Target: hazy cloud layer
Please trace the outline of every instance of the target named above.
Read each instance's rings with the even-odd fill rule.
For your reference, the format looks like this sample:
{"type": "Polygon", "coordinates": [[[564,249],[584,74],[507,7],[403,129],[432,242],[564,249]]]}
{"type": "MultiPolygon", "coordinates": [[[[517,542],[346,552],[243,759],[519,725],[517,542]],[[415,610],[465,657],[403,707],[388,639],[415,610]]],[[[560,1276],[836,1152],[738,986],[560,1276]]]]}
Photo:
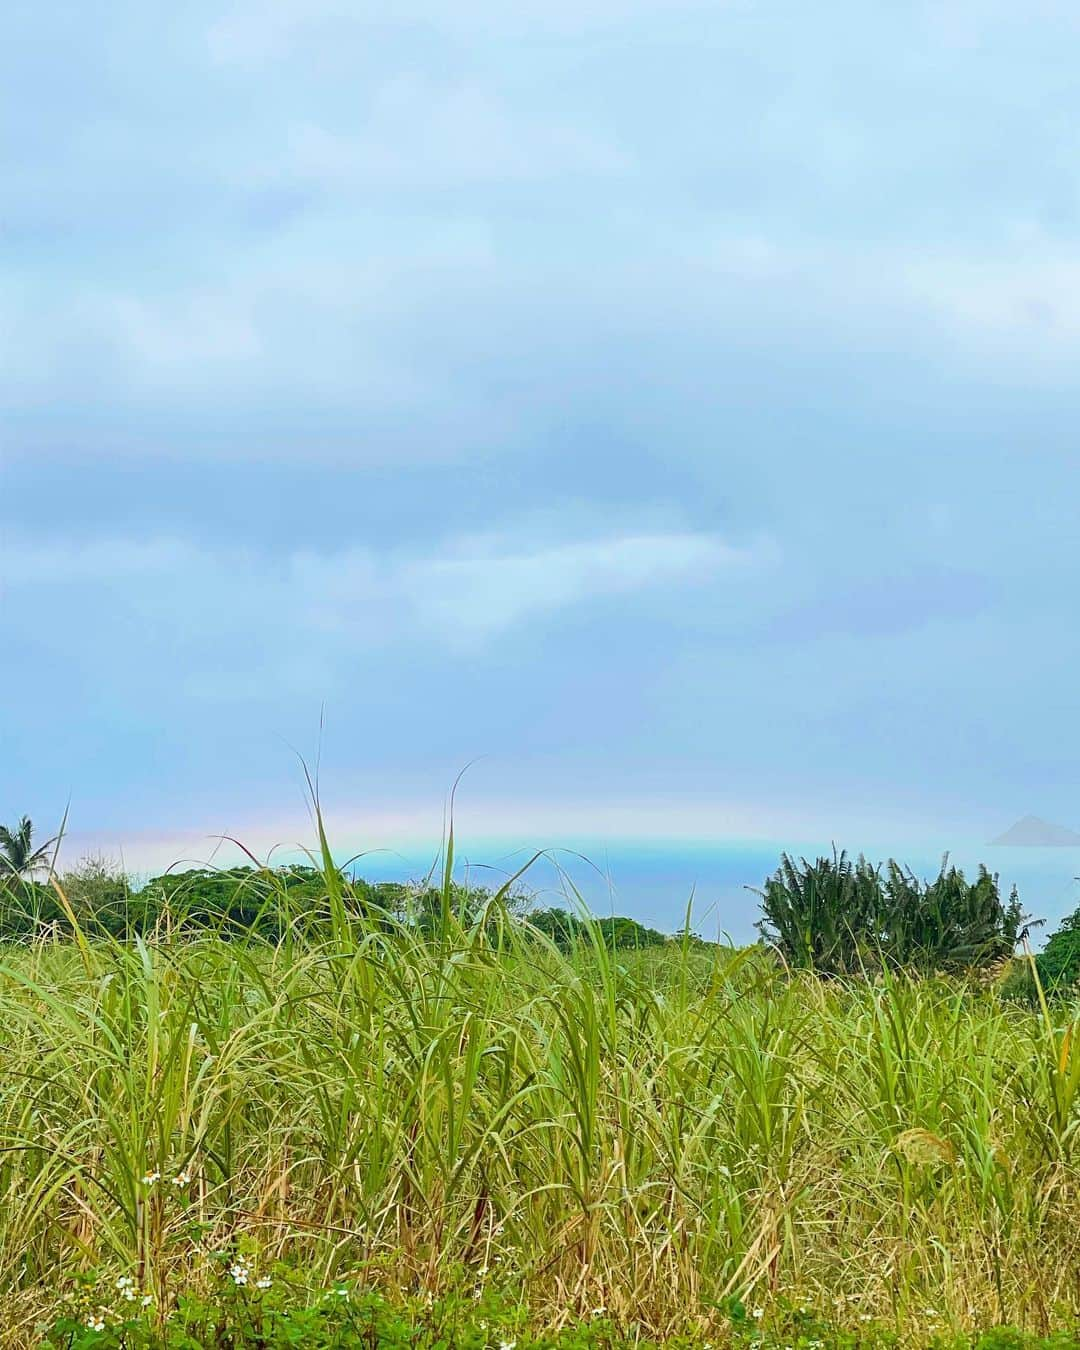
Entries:
{"type": "Polygon", "coordinates": [[[277,551],[271,559],[248,550],[199,548],[179,539],[103,539],[71,544],[15,540],[0,551],[0,566],[11,623],[25,617],[27,629],[54,603],[66,604],[78,590],[112,596],[110,611],[84,610],[90,640],[96,627],[128,613],[160,614],[172,611],[182,637],[185,614],[201,617],[199,640],[204,642],[209,621],[218,620],[222,636],[240,620],[258,628],[271,627],[281,615],[309,633],[338,633],[353,643],[379,646],[399,637],[455,644],[492,634],[522,621],[637,592],[708,583],[760,568],[775,550],[765,542],[738,549],[708,534],[628,534],[532,545],[503,533],[448,540],[437,553],[379,553],[359,545],[321,553],[277,551]]]}
{"type": "Polygon", "coordinates": [[[491,753],[488,787],[534,800],[610,802],[742,801],[740,822],[871,811],[877,818],[968,822],[985,839],[1024,812],[1076,825],[1074,708],[1077,478],[1080,232],[1075,73],[1080,22],[1070,4],[918,3],[900,6],[637,0],[534,3],[290,0],[152,8],[93,0],[74,8],[15,4],[1,51],[0,538],[5,764],[0,811],[54,812],[70,790],[83,820],[202,826],[240,799],[269,817],[280,809],[291,745],[309,749],[323,704],[339,792],[405,801],[443,787],[467,759],[491,753]]]}

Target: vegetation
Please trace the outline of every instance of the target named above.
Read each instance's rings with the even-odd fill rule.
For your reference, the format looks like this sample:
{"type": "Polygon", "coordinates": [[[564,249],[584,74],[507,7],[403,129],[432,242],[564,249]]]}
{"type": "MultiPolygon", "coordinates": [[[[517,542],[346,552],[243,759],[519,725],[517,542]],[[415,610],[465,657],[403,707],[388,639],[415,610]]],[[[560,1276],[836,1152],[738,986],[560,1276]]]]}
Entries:
{"type": "Polygon", "coordinates": [[[1003,995],[1037,1008],[1043,995],[1053,1000],[1058,1000],[1075,998],[1080,987],[1080,908],[1064,920],[1057,931],[1050,936],[1044,948],[1030,960],[1014,963],[1003,985],[1003,995]]]}
{"type": "Polygon", "coordinates": [[[1013,957],[1024,919],[1015,888],[1008,902],[1001,901],[997,877],[982,867],[973,883],[944,859],[938,877],[927,884],[893,860],[874,866],[861,856],[854,863],[843,852],[799,864],[785,854],[777,871],[760,892],[764,917],[758,927],[764,939],[776,948],[790,968],[812,970],[823,976],[855,975],[883,967],[927,973],[987,968],[1013,957]]]}
{"type": "Polygon", "coordinates": [[[35,845],[33,837],[34,831],[31,819],[24,815],[14,828],[0,825],[0,886],[8,881],[26,879],[47,866],[49,861],[49,851],[57,841],[53,838],[40,845],[35,845]]]}
{"type": "Polygon", "coordinates": [[[561,951],[568,952],[587,944],[592,934],[599,935],[607,948],[613,951],[664,946],[670,940],[664,935],[629,918],[617,916],[586,920],[575,915],[562,908],[534,910],[528,914],[530,926],[547,937],[561,951]]]}
{"type": "MultiPolygon", "coordinates": [[[[944,1350],[1075,1350],[1080,1296],[1080,1014],[1064,1000],[1030,1009],[1002,999],[992,985],[911,971],[987,956],[975,915],[993,915],[997,886],[948,874],[934,892],[945,915],[933,942],[874,946],[873,980],[862,978],[837,936],[809,935],[814,968],[785,968],[766,947],[731,950],[683,938],[618,949],[618,924],[549,910],[531,916],[511,885],[493,895],[456,884],[451,846],[439,883],[385,889],[344,876],[321,841],[322,868],[186,874],[130,890],[104,863],[88,863],[54,889],[24,882],[17,914],[38,917],[0,952],[0,1344],[78,1347],[402,1346],[598,1350],[654,1342],[700,1350],[856,1350],[918,1344],[944,1350]]],[[[867,886],[865,863],[843,871],[839,855],[829,884],[867,886]]]]}
{"type": "Polygon", "coordinates": [[[1074,990],[1080,980],[1080,908],[1063,921],[1058,931],[1051,935],[1043,950],[1036,959],[1039,978],[1044,987],[1056,993],[1074,990]]]}
{"type": "MultiPolygon", "coordinates": [[[[410,1297],[393,1299],[340,1282],[313,1295],[287,1266],[272,1278],[238,1286],[226,1275],[214,1297],[183,1296],[158,1330],[120,1294],[118,1310],[111,1319],[102,1318],[93,1281],[87,1281],[70,1311],[58,1318],[46,1332],[45,1344],[62,1350],[119,1350],[136,1346],[196,1350],[212,1345],[251,1346],[272,1350],[301,1346],[308,1350],[367,1350],[557,1350],[658,1350],[658,1342],[640,1335],[630,1336],[602,1311],[571,1320],[557,1330],[536,1333],[516,1299],[487,1290],[437,1299],[410,1297]]],[[[895,1350],[900,1342],[893,1324],[862,1322],[854,1332],[805,1308],[779,1307],[768,1328],[736,1298],[722,1303],[722,1344],[734,1350],[895,1350]]],[[[978,1335],[931,1333],[925,1341],[934,1350],[1080,1350],[1080,1338],[1065,1331],[1045,1337],[1006,1327],[978,1335]]],[[[702,1350],[715,1344],[698,1330],[664,1340],[665,1350],[702,1350]]]]}
{"type": "MultiPolygon", "coordinates": [[[[114,863],[91,857],[63,876],[59,886],[30,881],[0,889],[0,939],[26,940],[55,929],[69,930],[72,915],[85,935],[130,938],[152,934],[164,925],[170,932],[208,930],[219,936],[258,936],[277,941],[287,932],[318,930],[331,920],[331,903],[324,872],[314,866],[199,868],[162,874],[135,888],[114,863]]],[[[403,923],[429,935],[440,925],[444,891],[429,880],[413,884],[367,881],[337,872],[336,882],[354,917],[366,916],[377,927],[403,923]]],[[[668,937],[629,918],[614,916],[588,922],[560,908],[530,910],[527,895],[510,893],[502,896],[502,908],[520,917],[528,911],[530,925],[565,952],[587,939],[593,925],[611,951],[665,945],[668,937]]],[[[450,882],[450,901],[455,915],[462,924],[476,923],[490,906],[493,894],[488,888],[450,882]]]]}

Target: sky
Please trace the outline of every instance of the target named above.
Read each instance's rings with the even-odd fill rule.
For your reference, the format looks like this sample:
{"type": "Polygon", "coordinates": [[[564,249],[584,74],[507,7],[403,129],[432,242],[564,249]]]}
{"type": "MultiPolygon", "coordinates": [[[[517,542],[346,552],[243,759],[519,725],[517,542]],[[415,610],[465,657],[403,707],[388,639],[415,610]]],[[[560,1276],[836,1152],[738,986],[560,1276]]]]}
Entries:
{"type": "Polygon", "coordinates": [[[0,45],[0,734],[0,817],[57,822],[69,802],[72,834],[153,861],[224,831],[266,846],[307,830],[300,755],[318,763],[325,807],[347,849],[439,836],[448,788],[467,765],[456,808],[464,832],[525,844],[570,838],[687,840],[833,838],[989,839],[1025,813],[1080,828],[1080,547],[1080,89],[1080,12],[1071,2],[746,0],[276,0],[160,7],[124,1],[10,2],[0,45]]]}

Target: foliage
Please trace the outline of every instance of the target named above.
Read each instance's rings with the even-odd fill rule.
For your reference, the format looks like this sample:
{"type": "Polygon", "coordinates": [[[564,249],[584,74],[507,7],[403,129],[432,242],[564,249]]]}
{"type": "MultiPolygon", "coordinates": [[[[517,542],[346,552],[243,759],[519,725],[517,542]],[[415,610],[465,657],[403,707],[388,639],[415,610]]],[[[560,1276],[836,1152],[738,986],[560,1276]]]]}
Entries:
{"type": "MultiPolygon", "coordinates": [[[[242,1344],[241,1311],[265,1294],[262,1344],[313,1343],[340,1330],[320,1313],[319,1291],[340,1282],[386,1302],[387,1327],[399,1316],[416,1344],[422,1305],[464,1299],[460,1337],[444,1344],[481,1345],[472,1312],[492,1288],[510,1294],[520,1321],[483,1344],[610,1332],[627,1340],[776,1335],[778,1347],[825,1338],[817,1328],[799,1334],[794,1309],[816,1305],[844,1347],[871,1325],[935,1329],[945,1336],[1012,1319],[1032,1329],[1066,1325],[1080,1310],[1073,1272],[1080,1267],[1080,1038],[1063,1012],[1044,1022],[972,985],[883,973],[880,982],[822,982],[812,972],[787,976],[761,952],[675,942],[612,956],[598,924],[564,953],[495,897],[460,918],[446,881],[435,929],[361,903],[346,885],[344,926],[286,927],[278,938],[158,925],[130,941],[68,925],[0,953],[0,1286],[0,1344],[18,1346],[19,1329],[35,1319],[83,1338],[105,1291],[126,1277],[145,1332],[191,1344],[242,1344]],[[228,1271],[244,1254],[252,1275],[233,1289],[228,1271]],[[91,1296],[81,1282],[100,1271],[91,1296]]],[[[329,893],[335,878],[309,877],[313,895],[329,893]]]]}
{"type": "Polygon", "coordinates": [[[601,918],[593,921],[578,917],[564,909],[556,907],[529,912],[528,918],[530,925],[548,938],[564,953],[588,944],[590,931],[594,927],[610,950],[638,950],[665,945],[669,940],[665,935],[630,918],[614,916],[601,918]]]}
{"type": "Polygon", "coordinates": [[[1019,957],[1012,962],[1001,984],[1001,993],[1005,998],[1034,1007],[1039,1007],[1040,987],[1045,997],[1054,1000],[1066,1000],[1074,998],[1080,988],[1080,909],[1063,920],[1059,928],[1049,938],[1043,950],[1030,958],[1026,955],[1019,957]]]}
{"type": "Polygon", "coordinates": [[[1074,989],[1080,981],[1080,908],[1064,920],[1058,930],[1050,936],[1044,948],[1036,958],[1039,976],[1045,988],[1056,993],[1074,989]]]}
{"type": "MultiPolygon", "coordinates": [[[[296,1270],[280,1264],[261,1289],[231,1284],[227,1278],[205,1295],[180,1295],[172,1309],[132,1309],[109,1290],[100,1296],[93,1276],[83,1282],[79,1295],[45,1332],[43,1344],[57,1350],[236,1350],[246,1346],[275,1350],[493,1350],[660,1350],[710,1350],[716,1338],[730,1350],[898,1350],[896,1329],[885,1322],[862,1322],[855,1331],[838,1324],[833,1317],[778,1303],[765,1323],[735,1297],[718,1303],[718,1328],[698,1326],[658,1342],[600,1312],[573,1317],[560,1330],[536,1332],[514,1294],[488,1289],[461,1295],[391,1298],[343,1280],[319,1291],[308,1288],[296,1270]]],[[[1008,1326],[973,1335],[927,1332],[917,1343],[935,1350],[1080,1350],[1080,1337],[1067,1331],[1043,1338],[1008,1326]]]]}
{"type": "Polygon", "coordinates": [[[1001,901],[997,877],[981,866],[976,881],[970,882],[944,858],[939,875],[928,884],[893,860],[874,866],[861,855],[853,863],[844,852],[834,852],[833,856],[797,862],[784,853],[779,868],[759,892],[764,917],[758,926],[764,939],[777,948],[790,968],[814,970],[825,976],[854,975],[887,967],[925,972],[969,970],[993,966],[1013,954],[1024,917],[1014,888],[1008,902],[1001,901]]]}
{"type": "Polygon", "coordinates": [[[29,877],[47,864],[50,849],[57,840],[51,839],[40,845],[35,845],[32,820],[24,815],[14,827],[0,826],[0,887],[11,880],[29,877]]]}
{"type": "MultiPolygon", "coordinates": [[[[736,951],[685,939],[645,945],[635,927],[525,908],[511,886],[495,893],[456,884],[450,849],[440,884],[388,888],[355,880],[333,868],[245,868],[168,876],[129,891],[106,862],[84,865],[53,890],[26,882],[22,904],[35,925],[0,951],[0,1345],[26,1346],[34,1324],[58,1347],[429,1346],[431,1350],[649,1345],[756,1350],[889,1350],[902,1344],[968,1350],[978,1327],[1017,1323],[981,1350],[1036,1350],[1030,1335],[1073,1326],[1080,1314],[1080,1020],[1063,1002],[1029,1013],[976,981],[907,977],[901,951],[967,966],[998,892],[945,871],[932,894],[939,916],[876,929],[877,980],[822,980],[816,970],[783,971],[761,946],[736,951]],[[612,950],[621,931],[642,948],[612,950]]],[[[880,919],[865,863],[843,870],[831,882],[880,919]]],[[[814,961],[852,971],[851,959],[815,937],[814,961]]],[[[896,869],[875,874],[896,900],[912,878],[896,869]]]]}
{"type": "MultiPolygon", "coordinates": [[[[210,1350],[214,1347],[256,1346],[271,1350],[302,1346],[307,1350],[356,1350],[373,1346],[381,1350],[448,1350],[485,1350],[490,1346],[516,1347],[520,1350],[610,1350],[632,1344],[604,1316],[587,1317],[554,1334],[530,1335],[524,1310],[514,1298],[491,1290],[393,1301],[381,1294],[341,1280],[322,1290],[309,1289],[297,1271],[280,1262],[272,1279],[238,1285],[226,1276],[204,1294],[181,1294],[165,1313],[118,1302],[112,1289],[100,1294],[90,1280],[46,1333],[45,1344],[67,1350],[127,1350],[134,1347],[162,1350],[210,1350]]],[[[635,1340],[638,1350],[648,1350],[649,1341],[635,1340]]]]}
{"type": "MultiPolygon", "coordinates": [[[[69,932],[72,913],[85,934],[130,939],[164,930],[171,932],[212,931],[224,937],[256,935],[277,942],[288,932],[298,934],[325,931],[332,921],[330,895],[325,872],[315,866],[196,868],[157,875],[135,889],[114,861],[91,856],[59,879],[63,900],[54,887],[27,879],[0,891],[0,939],[27,939],[53,929],[69,932]]],[[[355,920],[386,929],[402,922],[431,937],[437,933],[442,919],[443,888],[430,883],[373,882],[339,873],[337,879],[347,913],[355,920]]],[[[631,919],[617,916],[594,920],[559,909],[528,910],[526,896],[512,892],[501,898],[499,911],[527,924],[565,951],[588,943],[595,932],[610,950],[638,949],[665,944],[666,936],[631,919]]],[[[488,888],[450,882],[447,900],[457,923],[476,925],[492,907],[493,894],[488,888]]]]}

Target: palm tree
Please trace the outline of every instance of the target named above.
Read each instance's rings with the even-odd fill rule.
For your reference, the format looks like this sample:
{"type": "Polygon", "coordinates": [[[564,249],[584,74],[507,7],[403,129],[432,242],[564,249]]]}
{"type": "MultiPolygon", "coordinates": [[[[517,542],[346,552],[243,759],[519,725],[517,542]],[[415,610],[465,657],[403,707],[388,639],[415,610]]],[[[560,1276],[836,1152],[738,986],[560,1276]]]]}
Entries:
{"type": "Polygon", "coordinates": [[[13,829],[0,825],[0,880],[5,876],[12,878],[29,878],[35,872],[48,865],[48,852],[57,839],[51,839],[35,848],[32,821],[25,815],[13,829]]]}

